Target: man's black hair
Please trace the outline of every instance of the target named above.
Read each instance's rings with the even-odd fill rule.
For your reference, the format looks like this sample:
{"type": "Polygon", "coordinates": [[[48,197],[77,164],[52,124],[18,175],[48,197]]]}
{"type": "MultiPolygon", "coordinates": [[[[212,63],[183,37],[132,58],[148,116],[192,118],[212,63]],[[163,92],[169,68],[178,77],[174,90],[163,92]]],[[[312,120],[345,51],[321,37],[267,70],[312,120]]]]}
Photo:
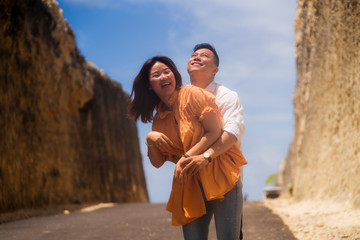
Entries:
{"type": "Polygon", "coordinates": [[[211,51],[212,51],[215,56],[215,63],[218,68],[219,64],[219,58],[217,53],[215,49],[211,44],[207,43],[202,43],[198,44],[194,47],[193,52],[195,52],[200,49],[207,49],[211,51]]]}

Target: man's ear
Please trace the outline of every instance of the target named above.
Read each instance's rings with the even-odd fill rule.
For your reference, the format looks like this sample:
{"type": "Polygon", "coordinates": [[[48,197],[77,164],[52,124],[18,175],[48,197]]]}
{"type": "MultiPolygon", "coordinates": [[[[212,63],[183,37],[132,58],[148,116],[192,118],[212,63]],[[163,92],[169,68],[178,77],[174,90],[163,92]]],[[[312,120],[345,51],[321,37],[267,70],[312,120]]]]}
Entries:
{"type": "Polygon", "coordinates": [[[216,67],[217,68],[214,68],[213,73],[214,77],[218,71],[218,67],[216,67]]]}

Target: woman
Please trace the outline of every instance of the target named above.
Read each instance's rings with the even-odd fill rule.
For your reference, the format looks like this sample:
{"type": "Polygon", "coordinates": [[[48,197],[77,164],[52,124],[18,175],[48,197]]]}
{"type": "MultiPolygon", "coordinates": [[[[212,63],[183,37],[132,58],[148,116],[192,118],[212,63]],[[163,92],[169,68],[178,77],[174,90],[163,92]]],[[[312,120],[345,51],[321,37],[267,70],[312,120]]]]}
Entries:
{"type": "Polygon", "coordinates": [[[235,145],[225,153],[212,159],[207,157],[204,151],[210,147],[220,135],[223,124],[222,117],[216,104],[214,96],[205,90],[194,86],[182,86],[181,76],[172,60],[166,57],[160,56],[146,61],[134,81],[131,96],[135,96],[129,106],[129,115],[136,120],[140,118],[144,122],[153,122],[152,131],[147,135],[148,155],[152,164],[156,167],[161,167],[165,161],[171,161],[175,163],[173,187],[167,207],[168,211],[172,212],[172,225],[185,225],[200,217],[206,213],[205,200],[209,201],[217,199],[223,199],[225,194],[232,189],[239,177],[239,166],[247,164],[239,148],[235,145]],[[198,164],[198,171],[183,176],[183,171],[188,163],[186,157],[201,154],[204,153],[204,160],[198,164]],[[156,116],[152,114],[156,108],[156,116]]]}

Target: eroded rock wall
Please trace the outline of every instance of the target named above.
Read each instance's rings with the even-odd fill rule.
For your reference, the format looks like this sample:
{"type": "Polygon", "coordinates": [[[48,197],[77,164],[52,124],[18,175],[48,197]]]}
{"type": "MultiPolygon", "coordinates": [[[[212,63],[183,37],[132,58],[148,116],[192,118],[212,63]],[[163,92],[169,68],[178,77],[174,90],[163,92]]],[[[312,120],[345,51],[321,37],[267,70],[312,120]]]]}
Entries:
{"type": "Polygon", "coordinates": [[[354,0],[299,0],[296,15],[297,85],[293,97],[295,116],[295,132],[288,157],[284,161],[280,173],[280,183],[285,191],[289,183],[294,182],[294,195],[297,200],[331,200],[348,204],[360,208],[360,63],[360,1],[354,0]]]}
{"type": "Polygon", "coordinates": [[[139,147],[136,124],[125,116],[129,98],[119,84],[112,80],[101,71],[84,59],[77,49],[73,32],[64,18],[56,2],[52,0],[1,0],[0,6],[0,212],[52,204],[104,201],[127,202],[148,201],[148,197],[139,147]]]}

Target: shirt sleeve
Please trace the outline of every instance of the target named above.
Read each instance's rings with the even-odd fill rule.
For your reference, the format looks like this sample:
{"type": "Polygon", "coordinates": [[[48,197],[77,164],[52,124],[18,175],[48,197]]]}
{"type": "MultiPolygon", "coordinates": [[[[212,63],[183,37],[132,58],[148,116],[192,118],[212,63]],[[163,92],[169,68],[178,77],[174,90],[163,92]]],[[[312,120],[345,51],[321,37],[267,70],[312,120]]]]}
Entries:
{"type": "Polygon", "coordinates": [[[236,92],[230,91],[219,99],[218,102],[219,107],[222,114],[225,122],[225,127],[224,125],[223,130],[228,132],[236,136],[237,140],[240,141],[240,138],[244,135],[245,129],[244,119],[243,114],[243,107],[236,92]]]}

